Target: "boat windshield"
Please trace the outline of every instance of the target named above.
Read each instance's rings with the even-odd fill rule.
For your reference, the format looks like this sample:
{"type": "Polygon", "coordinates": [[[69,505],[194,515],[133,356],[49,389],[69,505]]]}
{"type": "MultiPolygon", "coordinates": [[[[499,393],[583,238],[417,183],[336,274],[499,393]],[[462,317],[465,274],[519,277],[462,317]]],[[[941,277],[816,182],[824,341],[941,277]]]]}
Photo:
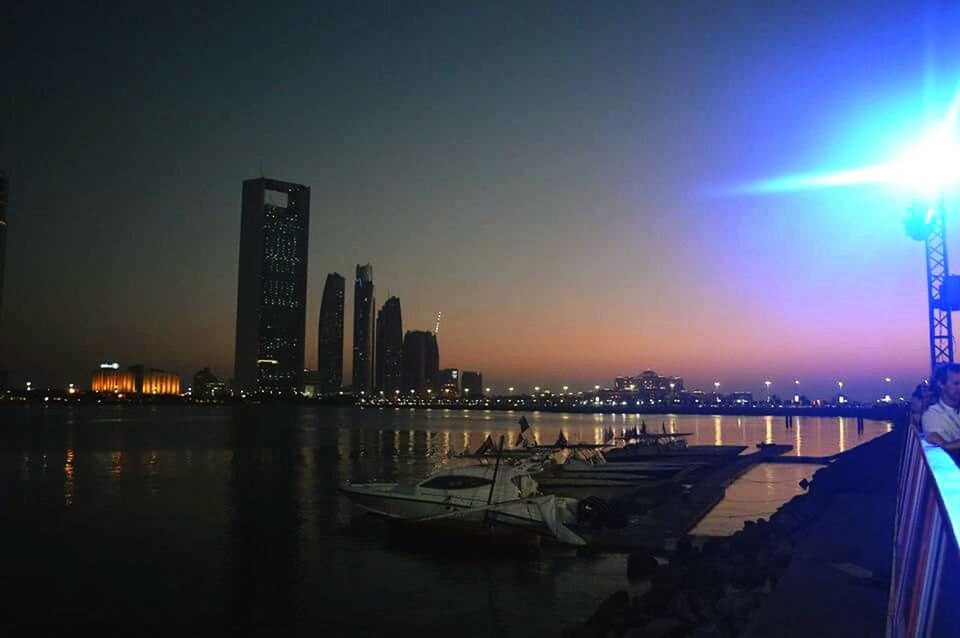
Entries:
{"type": "Polygon", "coordinates": [[[421,487],[429,489],[446,490],[453,490],[474,489],[493,484],[493,480],[486,478],[477,476],[447,475],[433,477],[422,483],[421,487]]]}

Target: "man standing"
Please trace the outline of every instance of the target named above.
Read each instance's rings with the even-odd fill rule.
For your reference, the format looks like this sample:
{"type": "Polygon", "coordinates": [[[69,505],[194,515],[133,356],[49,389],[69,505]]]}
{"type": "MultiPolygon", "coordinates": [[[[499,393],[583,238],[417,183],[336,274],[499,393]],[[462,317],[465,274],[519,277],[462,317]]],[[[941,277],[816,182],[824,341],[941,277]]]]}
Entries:
{"type": "Polygon", "coordinates": [[[950,363],[938,367],[934,374],[934,385],[937,391],[939,400],[928,408],[921,418],[922,429],[929,442],[948,450],[955,450],[960,449],[960,364],[950,363]]]}

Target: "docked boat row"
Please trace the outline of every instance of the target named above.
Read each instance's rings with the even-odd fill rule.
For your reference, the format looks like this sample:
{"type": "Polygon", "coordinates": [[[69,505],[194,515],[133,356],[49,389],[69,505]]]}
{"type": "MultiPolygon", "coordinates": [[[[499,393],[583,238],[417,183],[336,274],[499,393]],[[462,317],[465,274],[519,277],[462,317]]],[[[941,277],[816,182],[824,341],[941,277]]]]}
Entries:
{"type": "Polygon", "coordinates": [[[418,481],[406,483],[366,483],[341,485],[340,491],[364,511],[417,530],[441,526],[445,533],[452,528],[502,538],[544,538],[575,547],[586,543],[581,531],[587,525],[610,522],[597,517],[597,508],[603,508],[608,501],[629,498],[635,501],[644,494],[661,497],[672,492],[681,492],[687,484],[696,481],[698,474],[711,471],[739,456],[747,447],[687,445],[685,433],[637,433],[615,440],[610,436],[606,445],[568,445],[563,436],[555,445],[543,446],[533,440],[523,418],[517,448],[503,449],[503,436],[498,447],[489,436],[477,450],[454,456],[446,468],[418,481]]]}

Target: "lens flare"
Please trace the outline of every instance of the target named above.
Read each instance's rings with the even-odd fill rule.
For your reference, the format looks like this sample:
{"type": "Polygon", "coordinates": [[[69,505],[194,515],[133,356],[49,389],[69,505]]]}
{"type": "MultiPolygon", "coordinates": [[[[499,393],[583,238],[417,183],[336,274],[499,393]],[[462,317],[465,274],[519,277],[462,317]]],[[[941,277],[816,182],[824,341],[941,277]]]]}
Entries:
{"type": "Polygon", "coordinates": [[[958,132],[957,121],[960,110],[960,92],[958,90],[942,120],[927,128],[915,144],[908,146],[885,162],[835,171],[825,171],[779,176],[752,182],[741,188],[741,192],[756,194],[766,194],[805,191],[828,188],[869,185],[886,185],[909,192],[913,195],[931,200],[960,183],[960,136],[958,132]]]}

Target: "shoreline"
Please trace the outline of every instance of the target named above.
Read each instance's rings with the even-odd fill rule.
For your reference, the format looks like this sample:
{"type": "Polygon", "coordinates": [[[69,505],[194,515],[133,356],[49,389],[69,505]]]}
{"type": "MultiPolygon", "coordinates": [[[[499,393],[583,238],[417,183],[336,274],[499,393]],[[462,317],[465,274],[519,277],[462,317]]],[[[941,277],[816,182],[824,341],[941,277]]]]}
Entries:
{"type": "Polygon", "coordinates": [[[903,436],[909,424],[900,418],[893,431],[845,452],[834,463],[817,471],[806,492],[787,501],[768,518],[745,522],[742,529],[729,536],[704,539],[684,535],[673,550],[636,551],[627,556],[626,567],[628,581],[649,580],[650,589],[635,597],[627,589],[613,592],[590,617],[561,631],[564,638],[582,638],[612,635],[729,638],[739,636],[882,635],[889,584],[899,458],[903,436]],[[835,604],[836,600],[856,600],[859,613],[835,604]],[[839,570],[852,567],[854,577],[839,570]]]}
{"type": "Polygon", "coordinates": [[[541,412],[561,414],[602,414],[652,416],[761,416],[784,417],[849,417],[883,421],[898,421],[906,414],[907,406],[900,403],[833,406],[619,406],[531,405],[508,405],[450,402],[425,404],[395,403],[358,403],[352,400],[282,399],[257,401],[229,400],[199,401],[177,397],[130,397],[119,400],[111,397],[81,396],[71,398],[35,396],[9,396],[0,398],[0,405],[97,405],[165,405],[207,407],[213,406],[236,407],[244,406],[285,407],[295,406],[373,409],[449,410],[487,412],[491,411],[532,413],[541,412]]]}

